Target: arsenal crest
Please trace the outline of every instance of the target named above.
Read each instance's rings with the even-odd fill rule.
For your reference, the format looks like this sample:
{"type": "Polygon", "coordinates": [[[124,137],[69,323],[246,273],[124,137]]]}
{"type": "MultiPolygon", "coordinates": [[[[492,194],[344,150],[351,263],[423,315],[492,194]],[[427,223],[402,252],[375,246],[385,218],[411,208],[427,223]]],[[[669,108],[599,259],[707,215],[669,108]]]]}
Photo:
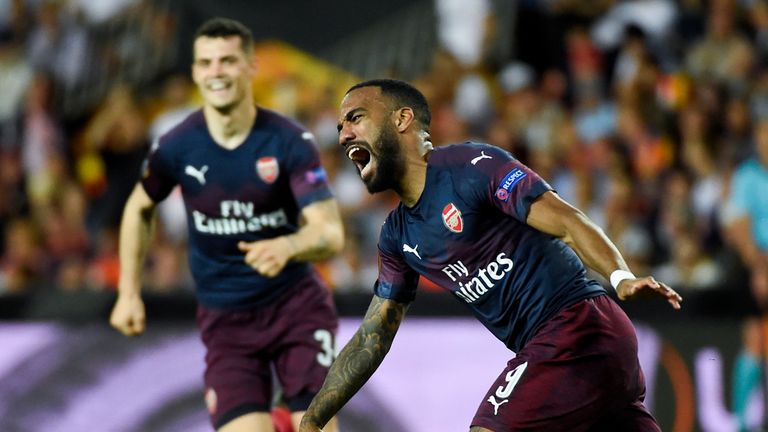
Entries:
{"type": "Polygon", "coordinates": [[[459,233],[463,231],[463,221],[460,210],[452,203],[448,203],[444,208],[442,212],[442,219],[446,227],[451,231],[455,233],[459,233]]]}
{"type": "Polygon", "coordinates": [[[272,184],[277,178],[279,174],[279,166],[276,157],[262,157],[256,161],[256,171],[258,175],[265,183],[272,184]]]}

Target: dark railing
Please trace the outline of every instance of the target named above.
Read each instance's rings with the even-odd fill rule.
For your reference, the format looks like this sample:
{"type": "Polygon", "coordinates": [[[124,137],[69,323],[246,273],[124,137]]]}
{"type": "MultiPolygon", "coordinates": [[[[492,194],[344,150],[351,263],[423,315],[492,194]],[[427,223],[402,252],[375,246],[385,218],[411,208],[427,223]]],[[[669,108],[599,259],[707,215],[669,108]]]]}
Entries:
{"type": "MultiPolygon", "coordinates": [[[[0,296],[0,320],[55,320],[85,322],[106,320],[116,297],[114,292],[66,292],[42,289],[30,293],[0,296]]],[[[710,319],[735,318],[756,314],[755,309],[746,290],[735,287],[707,291],[683,293],[685,297],[682,310],[674,311],[666,302],[655,299],[643,299],[619,302],[632,319],[677,321],[694,317],[710,319]]],[[[154,319],[165,320],[185,320],[194,318],[196,303],[194,295],[189,291],[167,294],[145,293],[144,298],[148,315],[154,319]]],[[[409,310],[409,316],[431,316],[435,317],[470,316],[469,310],[446,293],[423,291],[418,293],[416,299],[409,310]]],[[[339,313],[343,316],[363,316],[371,299],[371,293],[364,291],[336,294],[334,298],[339,313]]]]}

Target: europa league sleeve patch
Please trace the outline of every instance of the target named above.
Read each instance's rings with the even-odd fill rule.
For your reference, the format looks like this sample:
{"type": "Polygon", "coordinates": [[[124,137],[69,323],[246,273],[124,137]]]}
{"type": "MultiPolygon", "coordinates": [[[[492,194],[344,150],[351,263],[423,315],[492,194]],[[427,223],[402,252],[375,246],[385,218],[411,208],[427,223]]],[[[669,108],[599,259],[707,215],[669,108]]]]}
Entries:
{"type": "Polygon", "coordinates": [[[517,183],[528,175],[522,169],[518,168],[514,168],[504,177],[497,189],[495,193],[496,198],[503,202],[508,201],[511,191],[517,183]]]}
{"type": "Polygon", "coordinates": [[[322,167],[318,167],[313,169],[306,172],[305,175],[305,179],[308,183],[312,184],[316,184],[320,182],[323,182],[327,180],[327,175],[325,171],[322,167]]]}

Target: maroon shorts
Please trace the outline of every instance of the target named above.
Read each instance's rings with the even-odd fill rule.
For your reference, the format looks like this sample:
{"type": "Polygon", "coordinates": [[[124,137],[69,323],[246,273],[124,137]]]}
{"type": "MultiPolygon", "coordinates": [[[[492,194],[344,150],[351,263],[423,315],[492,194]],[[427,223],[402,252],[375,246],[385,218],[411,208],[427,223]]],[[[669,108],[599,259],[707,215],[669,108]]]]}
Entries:
{"type": "Polygon", "coordinates": [[[633,326],[619,306],[608,295],[580,301],[561,311],[538,329],[534,336],[503,371],[485,396],[471,424],[498,432],[515,431],[585,431],[660,432],[660,427],[644,406],[645,382],[637,357],[637,341],[633,326]]]}
{"type": "Polygon", "coordinates": [[[337,314],[330,293],[311,278],[307,278],[299,287],[273,304],[247,311],[225,311],[198,307],[197,320],[203,342],[206,346],[205,397],[213,426],[217,428],[238,417],[251,412],[269,412],[273,397],[273,371],[282,389],[284,399],[291,411],[304,411],[321,386],[335,354],[335,336],[338,326],[337,314]]]}

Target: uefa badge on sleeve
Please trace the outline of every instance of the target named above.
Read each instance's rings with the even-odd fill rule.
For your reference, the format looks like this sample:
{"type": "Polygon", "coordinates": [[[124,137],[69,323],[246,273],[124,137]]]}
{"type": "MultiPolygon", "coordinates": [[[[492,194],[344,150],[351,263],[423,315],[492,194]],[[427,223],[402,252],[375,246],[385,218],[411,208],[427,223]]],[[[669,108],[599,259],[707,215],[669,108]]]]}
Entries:
{"type": "Polygon", "coordinates": [[[461,233],[463,230],[463,221],[462,216],[460,210],[452,203],[448,203],[444,208],[442,212],[442,219],[445,226],[451,231],[455,233],[461,233]]]}
{"type": "Polygon", "coordinates": [[[277,178],[279,174],[279,166],[276,157],[261,157],[256,162],[256,171],[260,179],[264,181],[265,183],[270,184],[274,183],[277,178]]]}

